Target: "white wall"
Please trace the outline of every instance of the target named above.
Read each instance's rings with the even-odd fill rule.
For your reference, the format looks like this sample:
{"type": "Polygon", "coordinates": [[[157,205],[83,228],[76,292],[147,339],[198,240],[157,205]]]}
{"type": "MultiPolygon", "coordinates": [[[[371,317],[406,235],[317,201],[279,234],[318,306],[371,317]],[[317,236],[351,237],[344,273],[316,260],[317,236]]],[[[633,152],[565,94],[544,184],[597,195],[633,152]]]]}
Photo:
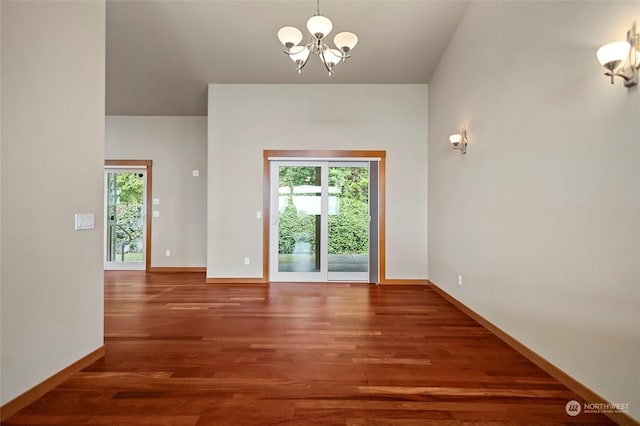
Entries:
{"type": "Polygon", "coordinates": [[[631,21],[640,21],[640,2],[472,2],[430,82],[429,113],[429,274],[434,283],[609,401],[631,404],[632,415],[640,419],[640,188],[640,90],[626,90],[618,79],[612,87],[594,57],[598,46],[623,37],[631,21]],[[470,144],[466,157],[449,148],[448,136],[463,125],[468,125],[470,144]],[[463,287],[456,286],[457,274],[463,274],[463,287]]]}
{"type": "Polygon", "coordinates": [[[97,221],[95,230],[74,231],[74,213],[94,213],[96,218],[102,217],[105,81],[105,3],[101,1],[85,2],[18,2],[2,1],[1,28],[2,189],[1,328],[1,368],[0,403],[4,404],[101,346],[103,342],[103,317],[102,224],[97,221]]]}
{"type": "Polygon", "coordinates": [[[256,211],[262,210],[263,149],[330,149],[387,150],[386,274],[389,279],[423,279],[427,277],[427,168],[427,85],[225,85],[211,84],[209,88],[209,119],[208,246],[207,277],[262,277],[262,221],[256,218],[256,211]],[[253,261],[248,267],[242,263],[245,256],[253,261]]]}
{"type": "Polygon", "coordinates": [[[106,159],[124,159],[153,160],[152,197],[160,200],[160,204],[151,207],[160,212],[160,216],[152,221],[151,267],[204,267],[206,263],[206,239],[207,117],[171,117],[109,116],[106,119],[106,159]],[[199,170],[199,177],[193,177],[192,170],[199,170]],[[171,257],[164,256],[167,249],[171,250],[171,257]]]}

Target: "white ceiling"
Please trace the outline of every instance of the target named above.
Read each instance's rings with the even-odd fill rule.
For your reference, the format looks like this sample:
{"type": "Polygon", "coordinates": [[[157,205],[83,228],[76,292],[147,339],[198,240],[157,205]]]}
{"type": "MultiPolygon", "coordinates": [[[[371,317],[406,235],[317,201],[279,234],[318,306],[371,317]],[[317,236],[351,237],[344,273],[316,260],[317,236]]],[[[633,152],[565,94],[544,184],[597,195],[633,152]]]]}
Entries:
{"type": "Polygon", "coordinates": [[[278,29],[287,25],[296,26],[306,34],[306,21],[316,11],[316,0],[259,0],[159,1],[107,1],[106,86],[106,115],[207,115],[207,83],[307,84],[312,83],[426,83],[459,23],[469,1],[441,0],[362,0],[320,1],[320,12],[332,20],[334,27],[333,34],[342,31],[352,31],[358,35],[359,41],[349,61],[338,65],[330,78],[318,58],[312,57],[301,75],[296,74],[293,62],[284,54],[276,36],[278,29]]]}

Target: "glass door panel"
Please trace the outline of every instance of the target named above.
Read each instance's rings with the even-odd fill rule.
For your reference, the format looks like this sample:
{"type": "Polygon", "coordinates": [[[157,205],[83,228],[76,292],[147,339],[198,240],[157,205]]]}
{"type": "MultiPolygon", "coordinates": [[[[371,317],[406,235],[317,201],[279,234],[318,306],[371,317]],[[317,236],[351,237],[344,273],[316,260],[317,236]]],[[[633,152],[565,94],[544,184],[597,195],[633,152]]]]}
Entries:
{"type": "Polygon", "coordinates": [[[275,191],[277,198],[272,204],[272,222],[277,228],[277,255],[274,278],[285,280],[322,280],[323,265],[324,259],[322,246],[323,240],[322,236],[324,203],[323,202],[323,169],[320,165],[308,164],[275,164],[273,169],[276,186],[275,191]]]}
{"type": "Polygon", "coordinates": [[[105,175],[105,269],[114,269],[133,270],[145,269],[145,240],[146,228],[145,224],[146,176],[146,170],[134,170],[106,169],[105,175]]]}
{"type": "Polygon", "coordinates": [[[369,260],[369,172],[368,163],[331,163],[328,170],[329,215],[328,220],[328,280],[368,280],[369,260]]]}

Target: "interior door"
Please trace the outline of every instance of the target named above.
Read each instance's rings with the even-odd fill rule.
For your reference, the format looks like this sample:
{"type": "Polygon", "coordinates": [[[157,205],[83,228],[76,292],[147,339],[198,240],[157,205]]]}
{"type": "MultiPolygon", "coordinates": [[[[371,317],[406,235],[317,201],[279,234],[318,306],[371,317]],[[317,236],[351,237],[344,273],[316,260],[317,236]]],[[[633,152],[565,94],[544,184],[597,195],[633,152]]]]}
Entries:
{"type": "Polygon", "coordinates": [[[270,281],[369,281],[369,207],[368,162],[355,163],[318,161],[271,161],[271,174],[270,281]]]}
{"type": "Polygon", "coordinates": [[[105,168],[105,237],[105,257],[104,266],[105,270],[144,270],[146,265],[146,204],[147,176],[146,169],[130,168],[105,168]]]}

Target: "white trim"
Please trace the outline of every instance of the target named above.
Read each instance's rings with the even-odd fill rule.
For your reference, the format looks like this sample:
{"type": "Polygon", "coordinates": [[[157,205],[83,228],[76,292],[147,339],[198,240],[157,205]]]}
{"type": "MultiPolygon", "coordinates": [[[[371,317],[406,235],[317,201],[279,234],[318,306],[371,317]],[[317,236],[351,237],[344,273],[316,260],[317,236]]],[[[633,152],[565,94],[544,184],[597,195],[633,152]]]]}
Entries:
{"type": "Polygon", "coordinates": [[[127,172],[133,169],[148,170],[148,165],[144,165],[140,164],[142,165],[133,165],[129,166],[125,165],[105,165],[104,168],[106,169],[113,170],[117,170],[121,169],[127,172]]]}
{"type": "Polygon", "coordinates": [[[365,272],[328,272],[328,277],[327,281],[332,282],[368,282],[369,278],[369,271],[365,272]]]}
{"type": "Polygon", "coordinates": [[[321,236],[320,247],[321,253],[320,258],[321,270],[328,281],[328,228],[329,206],[329,173],[328,171],[329,167],[328,163],[322,162],[318,162],[321,168],[321,205],[320,232],[321,236]]]}
{"type": "Polygon", "coordinates": [[[357,167],[368,168],[370,164],[370,161],[332,161],[328,162],[328,167],[357,167]]]}
{"type": "Polygon", "coordinates": [[[144,260],[140,262],[104,262],[104,270],[145,270],[146,266],[144,260]]]}
{"type": "Polygon", "coordinates": [[[381,158],[377,157],[316,157],[268,157],[267,159],[270,161],[293,161],[310,162],[308,161],[317,162],[360,162],[381,161],[381,158]]]}

